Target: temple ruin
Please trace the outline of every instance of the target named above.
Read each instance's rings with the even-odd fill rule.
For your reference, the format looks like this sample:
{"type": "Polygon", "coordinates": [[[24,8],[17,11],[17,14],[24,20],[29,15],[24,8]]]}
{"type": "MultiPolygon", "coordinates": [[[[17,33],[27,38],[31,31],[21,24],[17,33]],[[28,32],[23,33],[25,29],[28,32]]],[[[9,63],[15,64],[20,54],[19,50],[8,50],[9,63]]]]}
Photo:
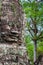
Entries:
{"type": "Polygon", "coordinates": [[[23,27],[24,23],[23,22],[24,18],[24,14],[23,13],[22,8],[18,0],[0,0],[0,65],[28,65],[28,59],[25,45],[23,41],[23,35],[22,37],[23,33],[22,34],[23,31],[23,27]]]}

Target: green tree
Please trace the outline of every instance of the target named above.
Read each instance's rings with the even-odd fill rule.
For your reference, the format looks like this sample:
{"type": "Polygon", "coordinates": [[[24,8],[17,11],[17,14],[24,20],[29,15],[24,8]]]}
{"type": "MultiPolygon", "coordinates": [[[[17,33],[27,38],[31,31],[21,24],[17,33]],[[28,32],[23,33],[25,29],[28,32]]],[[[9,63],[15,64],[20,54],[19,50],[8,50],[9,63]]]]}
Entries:
{"type": "Polygon", "coordinates": [[[30,34],[30,36],[32,40],[34,43],[34,61],[36,61],[37,55],[37,44],[39,40],[41,41],[42,40],[43,42],[42,38],[43,40],[43,2],[34,0],[32,1],[28,0],[26,1],[24,0],[22,3],[23,9],[26,15],[27,19],[27,27],[30,34]]]}
{"type": "Polygon", "coordinates": [[[31,40],[28,34],[27,36],[26,34],[25,38],[26,46],[28,54],[29,59],[33,62],[33,50],[34,46],[33,48],[33,42],[31,42],[31,40]]]}
{"type": "Polygon", "coordinates": [[[43,55],[43,41],[39,42],[41,41],[39,41],[37,50],[38,56],[41,55],[43,55]]]}

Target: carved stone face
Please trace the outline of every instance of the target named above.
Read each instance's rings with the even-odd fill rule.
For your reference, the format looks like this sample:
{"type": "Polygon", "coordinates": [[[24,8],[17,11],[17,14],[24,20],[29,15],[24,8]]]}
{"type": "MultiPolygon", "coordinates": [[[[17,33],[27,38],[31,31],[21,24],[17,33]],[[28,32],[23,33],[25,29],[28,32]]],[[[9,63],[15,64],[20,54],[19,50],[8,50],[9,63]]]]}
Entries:
{"type": "MultiPolygon", "coordinates": [[[[3,38],[1,37],[3,41],[7,42],[6,41],[6,39],[11,39],[10,41],[13,40],[14,41],[14,37],[11,36],[12,34],[11,31],[16,32],[14,31],[19,32],[21,33],[22,29],[22,23],[23,19],[21,18],[23,18],[21,12],[22,14],[21,7],[18,3],[18,0],[3,0],[2,3],[2,11],[1,22],[2,26],[0,27],[2,27],[2,31],[0,32],[7,32],[7,34],[4,34],[3,38]],[[11,35],[9,35],[9,31],[11,34],[11,35]],[[13,22],[14,25],[12,25],[13,22]],[[19,8],[19,6],[20,6],[20,7],[19,8]],[[12,39],[12,38],[13,38],[13,39],[12,39]]],[[[15,40],[16,43],[16,40],[18,40],[18,43],[21,43],[21,38],[22,34],[18,35],[20,39],[19,40],[17,39],[15,40]],[[21,36],[20,37],[20,35],[21,35],[21,36]]],[[[17,37],[17,36],[16,34],[16,39],[17,37]]],[[[7,40],[7,41],[8,41],[9,40],[7,40]]]]}
{"type": "MultiPolygon", "coordinates": [[[[23,61],[21,64],[19,64],[20,65],[26,65],[26,61],[25,64],[24,61],[23,57],[26,58],[27,58],[26,55],[27,55],[26,52],[26,48],[25,48],[23,43],[23,46],[21,46],[22,44],[21,45],[22,41],[22,31],[23,27],[22,29],[23,25],[22,27],[23,23],[23,20],[22,9],[18,1],[19,0],[2,0],[2,10],[1,23],[1,27],[0,28],[3,30],[0,31],[1,33],[0,37],[1,35],[1,40],[3,49],[0,50],[0,54],[3,53],[3,55],[1,59],[3,59],[1,61],[5,64],[0,63],[0,65],[18,65],[18,57],[19,55],[21,60],[20,61],[23,61]],[[18,44],[20,44],[21,47],[20,48],[18,44]],[[14,44],[13,46],[12,48],[12,44],[14,44]],[[12,25],[13,22],[14,25],[12,25]],[[15,45],[16,43],[17,45],[18,46],[15,45]],[[4,53],[3,51],[4,49],[4,53]],[[19,48],[19,49],[18,50],[18,48],[19,48]],[[7,61],[6,62],[6,60],[7,60],[7,61]],[[15,61],[15,62],[14,63],[14,61],[15,61]],[[16,62],[17,62],[17,63],[16,64],[16,62]]],[[[27,62],[27,59],[25,59],[26,60],[27,62]]],[[[1,46],[1,45],[0,44],[0,46],[1,46]]]]}

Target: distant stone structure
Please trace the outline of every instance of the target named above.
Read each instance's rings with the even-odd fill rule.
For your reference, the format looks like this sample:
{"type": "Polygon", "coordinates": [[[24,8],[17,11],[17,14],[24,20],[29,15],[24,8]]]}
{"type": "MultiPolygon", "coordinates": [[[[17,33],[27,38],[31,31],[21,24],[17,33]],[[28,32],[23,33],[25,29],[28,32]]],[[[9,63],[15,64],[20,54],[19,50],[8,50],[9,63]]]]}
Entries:
{"type": "Polygon", "coordinates": [[[0,65],[29,65],[28,60],[26,49],[25,45],[23,41],[23,35],[22,37],[23,33],[23,29],[24,21],[23,23],[24,17],[24,15],[22,10],[21,5],[20,5],[18,0],[0,0],[1,5],[0,6],[0,65]]]}

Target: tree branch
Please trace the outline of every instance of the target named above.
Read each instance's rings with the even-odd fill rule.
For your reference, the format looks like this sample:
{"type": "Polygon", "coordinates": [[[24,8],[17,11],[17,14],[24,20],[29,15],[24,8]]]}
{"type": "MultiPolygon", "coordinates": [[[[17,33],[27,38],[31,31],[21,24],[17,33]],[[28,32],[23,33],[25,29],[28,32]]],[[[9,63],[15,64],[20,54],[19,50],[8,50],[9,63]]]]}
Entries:
{"type": "Polygon", "coordinates": [[[43,36],[40,36],[40,38],[39,36],[37,40],[39,40],[43,39],[43,36]]]}
{"type": "Polygon", "coordinates": [[[34,21],[32,17],[31,18],[34,28],[33,33],[34,31],[35,35],[37,34],[38,30],[36,24],[36,17],[34,21]]]}
{"type": "Polygon", "coordinates": [[[29,28],[28,30],[32,37],[33,37],[33,35],[30,30],[29,28]]]}

